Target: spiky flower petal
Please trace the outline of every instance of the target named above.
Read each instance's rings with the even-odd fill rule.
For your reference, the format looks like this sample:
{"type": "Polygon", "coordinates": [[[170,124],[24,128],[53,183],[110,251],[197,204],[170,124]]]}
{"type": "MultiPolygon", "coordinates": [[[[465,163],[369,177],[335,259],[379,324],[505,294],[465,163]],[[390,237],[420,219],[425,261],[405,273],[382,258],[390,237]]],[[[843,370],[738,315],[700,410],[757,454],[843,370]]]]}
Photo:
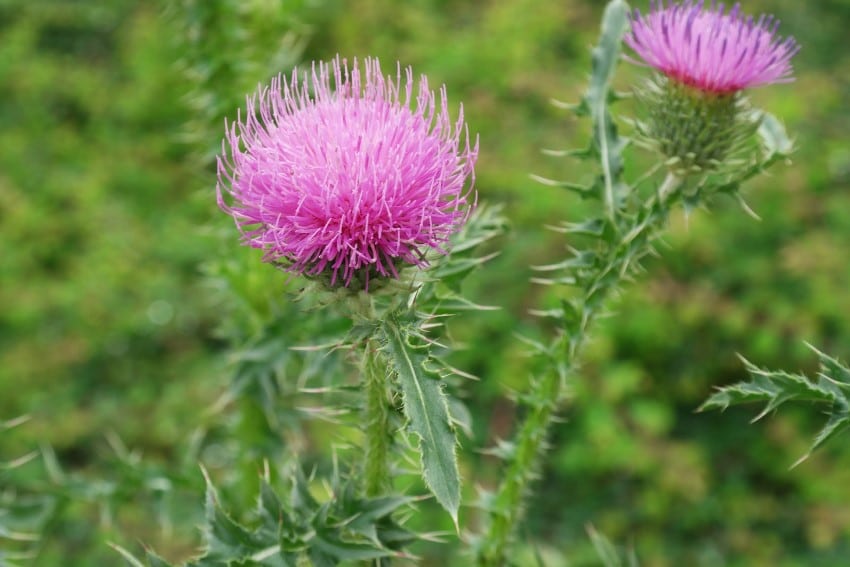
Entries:
{"type": "Polygon", "coordinates": [[[781,38],[775,35],[780,22],[771,15],[761,15],[757,19],[743,14],[737,2],[727,14],[723,3],[712,2],[711,8],[706,8],[704,0],[686,0],[682,3],[653,0],[648,14],[644,16],[637,9],[631,17],[631,33],[626,35],[625,41],[644,62],[673,80],[706,92],[726,94],[761,85],[793,81],[791,60],[800,48],[793,38],[781,38]]]}
{"type": "Polygon", "coordinates": [[[248,99],[247,113],[229,126],[218,161],[218,205],[235,219],[247,245],[265,250],[265,260],[281,264],[290,271],[320,277],[331,286],[368,286],[371,277],[398,277],[399,268],[406,265],[425,267],[428,250],[443,252],[450,236],[463,225],[475,200],[471,188],[478,145],[471,146],[461,107],[456,122],[450,119],[444,86],[437,98],[423,75],[415,86],[412,71],[398,67],[395,76],[383,76],[377,59],[365,59],[362,72],[356,59],[351,67],[338,57],[329,63],[314,64],[309,73],[294,71],[288,80],[279,76],[248,99]]]}

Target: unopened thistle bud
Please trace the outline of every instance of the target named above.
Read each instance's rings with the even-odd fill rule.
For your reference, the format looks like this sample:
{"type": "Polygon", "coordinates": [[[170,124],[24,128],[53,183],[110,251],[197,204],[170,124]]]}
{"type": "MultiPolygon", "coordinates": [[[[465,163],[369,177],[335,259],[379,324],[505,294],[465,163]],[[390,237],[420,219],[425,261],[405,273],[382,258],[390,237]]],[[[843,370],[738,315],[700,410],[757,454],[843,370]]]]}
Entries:
{"type": "Polygon", "coordinates": [[[426,266],[428,252],[445,253],[450,236],[464,225],[475,199],[470,187],[478,144],[471,147],[461,108],[458,119],[451,121],[444,89],[436,97],[423,75],[415,85],[412,71],[398,69],[394,76],[384,76],[376,59],[365,59],[363,74],[356,60],[351,68],[338,57],[329,64],[317,63],[308,74],[295,70],[289,80],[278,77],[248,100],[247,113],[229,126],[218,161],[218,205],[234,218],[246,244],[265,251],[265,260],[316,279],[331,288],[367,289],[382,280],[397,278],[403,266],[426,266]]]}
{"type": "Polygon", "coordinates": [[[658,72],[638,94],[647,109],[647,119],[639,125],[639,132],[648,143],[668,158],[668,166],[676,173],[683,174],[718,169],[744,147],[757,126],[743,91],[747,88],[793,80],[790,59],[800,50],[793,38],[781,39],[775,34],[780,21],[762,14],[758,19],[743,15],[738,3],[727,13],[723,3],[706,8],[704,1],[686,0],[682,3],[653,1],[647,16],[636,10],[631,16],[631,30],[624,40],[644,62],[658,72]]]}

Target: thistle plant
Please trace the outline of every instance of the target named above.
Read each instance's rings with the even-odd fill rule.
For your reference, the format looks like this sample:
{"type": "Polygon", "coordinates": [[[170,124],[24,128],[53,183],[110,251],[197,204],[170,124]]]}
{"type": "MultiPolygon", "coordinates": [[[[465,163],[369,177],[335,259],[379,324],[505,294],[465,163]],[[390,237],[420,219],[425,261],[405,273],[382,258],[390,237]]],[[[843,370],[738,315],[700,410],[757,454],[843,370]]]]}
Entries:
{"type": "MultiPolygon", "coordinates": [[[[421,450],[421,474],[434,496],[456,521],[460,500],[460,480],[455,452],[455,430],[441,378],[433,369],[428,328],[439,305],[452,294],[435,291],[432,283],[470,270],[484,260],[472,258],[459,268],[447,255],[455,245],[461,253],[488,237],[478,233],[465,242],[457,240],[476,205],[471,183],[478,145],[471,143],[461,107],[456,120],[451,121],[445,87],[436,96],[423,75],[416,83],[411,70],[398,67],[395,76],[384,76],[376,58],[351,64],[338,57],[330,63],[315,63],[307,74],[297,68],[288,79],[279,76],[248,99],[247,112],[229,125],[218,165],[218,199],[220,207],[233,217],[246,245],[265,251],[264,260],[311,282],[303,294],[317,294],[342,309],[353,322],[346,344],[362,352],[360,365],[365,446],[362,461],[363,494],[370,499],[385,496],[391,488],[395,400],[401,399],[401,410],[421,450]]],[[[483,210],[476,218],[488,222],[483,210]]]]}
{"type": "Polygon", "coordinates": [[[588,149],[563,151],[558,154],[596,160],[600,171],[593,183],[585,186],[542,179],[547,184],[565,188],[600,203],[599,215],[584,221],[564,223],[559,229],[570,238],[570,256],[563,261],[537,269],[546,274],[536,281],[564,289],[558,307],[537,312],[555,323],[556,335],[548,344],[529,342],[544,361],[545,371],[531,382],[528,391],[520,396],[526,415],[513,441],[502,441],[493,452],[506,461],[506,472],[494,494],[484,494],[481,504],[487,514],[486,531],[474,541],[477,565],[496,566],[510,563],[509,545],[522,518],[524,501],[541,466],[549,430],[568,397],[568,384],[580,370],[580,354],[599,315],[605,313],[621,288],[642,273],[641,260],[652,253],[674,207],[681,203],[690,210],[718,192],[738,196],[741,184],[787,155],[791,147],[779,123],[770,115],[750,109],[742,90],[748,87],[790,80],[790,59],[797,50],[794,40],[776,41],[770,18],[744,19],[737,5],[728,15],[721,8],[707,9],[703,2],[655,3],[646,18],[636,11],[629,14],[625,1],[613,0],[605,10],[599,45],[593,50],[591,84],[580,104],[571,107],[578,116],[589,116],[593,124],[593,138],[588,149]],[[623,153],[628,141],[620,136],[609,105],[619,99],[610,86],[623,40],[648,65],[656,70],[656,76],[638,94],[645,115],[635,122],[637,139],[661,154],[662,163],[630,182],[626,180],[623,153]],[[656,187],[647,193],[642,187],[653,182],[656,187]],[[662,180],[655,172],[667,170],[662,180]]]}
{"type": "MultiPolygon", "coordinates": [[[[246,106],[228,121],[217,161],[216,203],[235,225],[245,246],[262,252],[265,271],[297,288],[303,314],[279,313],[246,343],[256,352],[239,356],[232,398],[256,387],[265,426],[282,430],[291,424],[280,416],[281,397],[302,395],[308,388],[276,389],[293,355],[291,326],[316,340],[304,375],[327,374],[320,411],[343,422],[354,406],[354,441],[334,452],[331,473],[306,466],[279,445],[253,462],[257,503],[250,511],[240,510],[212,473],[201,467],[206,489],[203,553],[187,565],[334,565],[353,562],[384,567],[396,559],[415,560],[408,546],[425,537],[406,522],[420,497],[399,492],[411,454],[417,474],[461,534],[462,484],[457,455],[460,414],[451,386],[465,374],[450,365],[444,321],[460,312],[485,309],[461,297],[461,280],[493,256],[479,250],[505,230],[500,209],[478,203],[474,186],[479,141],[469,133],[461,105],[453,119],[446,88],[432,91],[427,79],[398,64],[388,76],[374,57],[349,62],[340,56],[277,75],[247,98],[246,106]],[[352,364],[342,370],[335,364],[343,357],[352,364]],[[300,318],[323,319],[311,327],[300,318]],[[345,394],[345,403],[330,394],[345,394]]],[[[534,311],[554,333],[550,340],[524,340],[536,356],[529,387],[517,396],[523,418],[512,440],[502,440],[489,452],[503,460],[500,483],[477,502],[484,528],[468,540],[473,563],[484,566],[515,564],[512,548],[534,480],[541,473],[551,429],[570,400],[570,384],[582,373],[582,355],[600,318],[612,312],[621,289],[640,277],[672,215],[680,208],[688,212],[723,195],[740,200],[741,185],[787,157],[793,148],[777,118],[751,105],[747,89],[791,81],[795,40],[777,36],[778,24],[771,16],[747,17],[738,4],[731,9],[701,1],[652,2],[646,16],[620,0],[611,0],[605,10],[599,44],[593,49],[590,83],[578,105],[559,105],[592,124],[587,147],[550,153],[593,163],[595,173],[590,184],[536,178],[546,185],[563,188],[591,202],[595,210],[589,218],[564,222],[554,228],[566,238],[567,257],[536,269],[535,283],[552,286],[555,303],[534,311]],[[635,117],[614,114],[625,95],[612,87],[623,44],[630,49],[625,59],[651,69],[651,76],[635,89],[635,117]],[[626,152],[634,145],[652,151],[659,162],[637,175],[627,169],[626,152]],[[619,124],[633,126],[627,137],[619,124]]],[[[806,400],[828,405],[830,417],[811,449],[850,426],[850,369],[820,352],[821,369],[817,379],[747,366],[753,380],[720,389],[702,406],[708,410],[756,400],[766,402],[765,415],[787,401],[806,400]]],[[[116,453],[133,495],[171,496],[172,484],[192,485],[186,478],[140,467],[136,455],[122,447],[116,453]]],[[[188,0],[178,5],[204,25],[192,28],[201,39],[228,32],[218,16],[239,13],[240,4],[225,0],[208,5],[188,0]]],[[[37,535],[10,523],[12,506],[5,490],[0,501],[0,540],[12,540],[18,553],[0,555],[0,562],[28,557],[37,535]]],[[[214,66],[207,75],[204,52],[217,42],[198,42],[188,68],[202,78],[195,102],[216,90],[229,65],[214,66]]],[[[638,564],[633,554],[624,558],[605,537],[590,528],[590,540],[606,565],[638,564]]],[[[288,69],[302,53],[301,35],[287,35],[272,60],[288,69]]],[[[23,466],[29,456],[0,464],[0,477],[23,466]]],[[[76,486],[72,477],[57,483],[61,499],[76,486]]],[[[134,567],[145,564],[129,551],[113,546],[134,567]]],[[[147,565],[168,565],[156,552],[147,551],[147,565]]],[[[207,117],[221,114],[224,103],[205,107],[207,117]]],[[[190,461],[203,459],[201,450],[187,454],[190,461]]],[[[0,424],[0,433],[20,423],[0,424]]],[[[60,471],[45,454],[47,467],[60,471]]]]}

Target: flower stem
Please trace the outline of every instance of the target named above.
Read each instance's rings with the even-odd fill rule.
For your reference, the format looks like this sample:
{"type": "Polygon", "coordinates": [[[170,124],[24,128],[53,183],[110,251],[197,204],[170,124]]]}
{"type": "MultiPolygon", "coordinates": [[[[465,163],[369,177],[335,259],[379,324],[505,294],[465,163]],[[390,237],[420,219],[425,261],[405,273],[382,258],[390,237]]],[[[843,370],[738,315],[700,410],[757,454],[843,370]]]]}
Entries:
{"type": "Polygon", "coordinates": [[[385,495],[390,486],[389,455],[391,445],[389,384],[386,367],[381,361],[376,348],[375,339],[366,341],[363,362],[363,374],[366,397],[364,421],[366,437],[366,448],[364,458],[365,494],[370,497],[385,495]]]}
{"type": "Polygon", "coordinates": [[[490,523],[477,551],[476,563],[480,567],[499,567],[506,564],[506,551],[516,527],[522,517],[524,498],[528,492],[531,481],[536,478],[546,445],[546,441],[557,411],[567,399],[567,379],[575,371],[581,351],[592,325],[611,293],[622,285],[641,258],[650,252],[654,234],[664,225],[668,215],[668,202],[682,184],[682,179],[671,173],[666,177],[654,197],[644,204],[642,214],[621,219],[620,242],[605,243],[601,262],[594,274],[582,284],[582,292],[576,305],[579,318],[568,331],[556,338],[549,350],[550,367],[542,377],[532,382],[529,392],[524,398],[528,406],[526,417],[516,435],[506,471],[489,507],[490,523]]]}

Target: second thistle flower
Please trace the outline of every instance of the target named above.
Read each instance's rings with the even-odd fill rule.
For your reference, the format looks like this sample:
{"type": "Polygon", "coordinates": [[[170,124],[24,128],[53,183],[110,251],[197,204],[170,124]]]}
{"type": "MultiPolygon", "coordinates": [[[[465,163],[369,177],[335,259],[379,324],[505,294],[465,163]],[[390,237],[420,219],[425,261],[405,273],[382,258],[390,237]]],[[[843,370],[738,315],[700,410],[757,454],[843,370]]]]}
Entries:
{"type": "Polygon", "coordinates": [[[370,280],[396,278],[405,265],[425,267],[429,251],[444,253],[450,236],[464,224],[475,199],[471,189],[478,144],[471,145],[461,106],[457,120],[451,121],[444,88],[437,97],[423,75],[415,85],[411,69],[384,77],[377,59],[365,59],[362,69],[337,58],[329,64],[319,63],[306,75],[294,70],[289,80],[278,77],[248,100],[248,112],[229,125],[218,162],[218,205],[235,219],[247,245],[265,250],[265,260],[280,264],[290,271],[316,277],[331,287],[368,288],[370,280]]]}
{"type": "Polygon", "coordinates": [[[625,36],[625,42],[649,66],[657,70],[657,75],[641,93],[650,114],[642,132],[669,160],[672,170],[682,174],[720,168],[755,131],[743,91],[748,88],[793,80],[791,60],[800,48],[792,38],[782,39],[776,35],[779,22],[767,14],[756,19],[743,13],[737,3],[727,13],[724,4],[713,3],[709,9],[703,0],[677,3],[658,0],[651,3],[650,11],[645,16],[636,10],[631,17],[631,32],[625,36]]]}

